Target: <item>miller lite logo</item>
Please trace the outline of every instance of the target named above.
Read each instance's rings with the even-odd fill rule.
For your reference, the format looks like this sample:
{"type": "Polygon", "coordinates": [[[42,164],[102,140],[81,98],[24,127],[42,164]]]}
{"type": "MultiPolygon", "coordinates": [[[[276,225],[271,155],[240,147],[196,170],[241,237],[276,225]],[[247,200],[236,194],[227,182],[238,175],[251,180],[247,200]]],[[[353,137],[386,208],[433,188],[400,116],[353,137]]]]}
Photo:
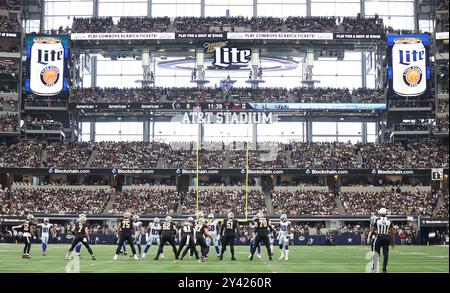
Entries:
{"type": "Polygon", "coordinates": [[[420,38],[405,37],[403,38],[398,38],[394,41],[395,43],[392,49],[392,64],[393,70],[392,83],[392,87],[395,93],[402,96],[417,96],[423,94],[426,90],[427,85],[426,78],[426,50],[420,38]]]}
{"type": "Polygon", "coordinates": [[[64,84],[63,80],[64,64],[64,48],[61,42],[61,39],[53,37],[36,37],[30,51],[30,88],[31,92],[37,95],[51,96],[59,94],[63,89],[64,84]]]}
{"type": "Polygon", "coordinates": [[[207,54],[213,53],[215,52],[215,48],[218,48],[227,46],[228,42],[229,41],[220,41],[218,42],[205,42],[203,45],[204,50],[205,48],[205,53],[209,53],[207,54]]]}
{"type": "Polygon", "coordinates": [[[220,47],[215,47],[215,52],[213,65],[218,67],[225,68],[229,68],[232,64],[243,63],[247,63],[251,60],[250,58],[251,54],[251,50],[247,49],[239,50],[238,48],[220,47]]]}

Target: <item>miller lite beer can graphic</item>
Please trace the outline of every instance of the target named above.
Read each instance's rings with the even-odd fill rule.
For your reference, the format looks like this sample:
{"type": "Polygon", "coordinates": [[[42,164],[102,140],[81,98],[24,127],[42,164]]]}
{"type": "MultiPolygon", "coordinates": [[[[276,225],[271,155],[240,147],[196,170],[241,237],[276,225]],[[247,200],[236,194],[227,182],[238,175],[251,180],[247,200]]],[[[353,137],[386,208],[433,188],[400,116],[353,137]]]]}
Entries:
{"type": "Polygon", "coordinates": [[[57,95],[63,90],[64,80],[64,48],[61,39],[52,37],[36,37],[31,48],[30,73],[30,91],[37,95],[48,96],[57,95]]]}
{"type": "Polygon", "coordinates": [[[395,43],[392,49],[392,61],[393,73],[392,80],[393,84],[392,86],[395,93],[401,96],[417,96],[423,94],[426,90],[427,86],[426,71],[426,50],[420,38],[407,37],[395,39],[395,43]]]}

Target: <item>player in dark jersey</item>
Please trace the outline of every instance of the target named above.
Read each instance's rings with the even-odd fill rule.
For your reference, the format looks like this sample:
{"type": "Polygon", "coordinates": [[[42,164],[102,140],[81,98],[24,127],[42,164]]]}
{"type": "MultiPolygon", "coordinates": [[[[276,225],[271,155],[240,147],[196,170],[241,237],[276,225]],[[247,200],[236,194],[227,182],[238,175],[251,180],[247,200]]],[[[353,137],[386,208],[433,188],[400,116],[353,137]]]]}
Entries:
{"type": "Polygon", "coordinates": [[[196,245],[200,245],[201,258],[200,262],[205,262],[207,257],[207,250],[208,246],[206,242],[205,237],[211,237],[211,236],[208,230],[207,223],[206,219],[202,217],[196,221],[194,233],[195,233],[195,243],[196,245]]]}
{"type": "MultiPolygon", "coordinates": [[[[255,216],[252,220],[248,225],[250,229],[249,234],[251,238],[250,239],[249,248],[250,246],[250,255],[254,245],[257,232],[256,226],[253,222],[257,219],[256,218],[255,216]]],[[[260,258],[261,258],[261,244],[259,244],[257,248],[257,257],[260,258]]]]}
{"type": "Polygon", "coordinates": [[[79,242],[81,242],[86,248],[91,256],[92,260],[95,260],[95,255],[94,257],[93,252],[89,244],[89,229],[87,223],[87,219],[85,215],[80,215],[79,222],[75,224],[74,230],[74,238],[72,242],[72,244],[69,250],[66,254],[66,260],[70,259],[73,252],[73,251],[79,242]]]}
{"type": "Polygon", "coordinates": [[[165,219],[165,220],[161,226],[161,230],[160,235],[161,239],[159,249],[156,256],[155,256],[154,260],[158,260],[160,255],[163,251],[164,245],[168,242],[172,247],[175,258],[177,261],[177,251],[175,243],[175,237],[177,230],[176,226],[172,221],[172,217],[168,216],[165,219]]]}
{"type": "Polygon", "coordinates": [[[373,245],[373,263],[372,272],[374,273],[378,272],[378,266],[379,256],[382,248],[383,250],[383,265],[382,272],[387,274],[387,268],[389,253],[389,244],[394,248],[395,235],[395,231],[393,227],[392,222],[386,217],[387,211],[385,208],[381,208],[378,212],[379,217],[374,220],[371,226],[371,234],[376,235],[373,245]]]}
{"type": "Polygon", "coordinates": [[[189,217],[180,230],[180,241],[179,248],[177,254],[177,258],[181,261],[187,253],[189,251],[190,251],[194,254],[195,254],[196,259],[199,260],[199,256],[195,246],[194,233],[194,219],[191,217],[189,217]],[[186,246],[182,254],[181,254],[183,247],[186,246]],[[180,253],[181,257],[180,259],[180,253]]]}
{"type": "Polygon", "coordinates": [[[24,243],[23,255],[22,258],[30,258],[29,254],[31,249],[31,245],[32,239],[36,239],[35,235],[34,234],[33,221],[34,217],[32,214],[28,214],[24,223],[18,226],[16,226],[12,228],[13,230],[22,232],[23,234],[22,238],[24,243]]]}
{"type": "Polygon", "coordinates": [[[127,241],[131,248],[133,255],[134,259],[137,260],[139,259],[136,254],[136,251],[134,245],[133,236],[134,228],[133,230],[133,225],[131,221],[131,213],[129,212],[125,212],[123,218],[120,222],[117,228],[117,232],[119,235],[119,240],[117,245],[116,252],[113,258],[113,260],[117,260],[120,250],[125,242],[126,241],[127,241]]]}
{"type": "MultiPolygon", "coordinates": [[[[373,246],[376,234],[377,233],[371,233],[370,229],[369,232],[367,239],[367,243],[371,245],[371,250],[373,254],[374,248],[374,246],[373,246]]],[[[370,221],[370,226],[371,228],[375,221],[375,220],[379,217],[372,212],[371,214],[370,221]]]]}
{"type": "Polygon", "coordinates": [[[222,244],[222,248],[221,253],[219,259],[223,261],[223,257],[225,250],[226,252],[226,246],[228,245],[230,246],[231,258],[232,261],[236,260],[234,253],[234,244],[236,235],[239,235],[239,230],[238,221],[234,218],[234,214],[230,211],[227,216],[227,219],[224,220],[221,226],[221,232],[220,232],[222,244]]]}
{"type": "Polygon", "coordinates": [[[249,260],[253,260],[253,256],[256,250],[258,245],[262,242],[266,247],[269,258],[272,262],[272,254],[270,246],[269,231],[272,227],[270,220],[266,219],[261,211],[257,214],[257,218],[254,221],[255,226],[256,230],[256,235],[254,245],[252,249],[251,253],[249,257],[249,260]]]}

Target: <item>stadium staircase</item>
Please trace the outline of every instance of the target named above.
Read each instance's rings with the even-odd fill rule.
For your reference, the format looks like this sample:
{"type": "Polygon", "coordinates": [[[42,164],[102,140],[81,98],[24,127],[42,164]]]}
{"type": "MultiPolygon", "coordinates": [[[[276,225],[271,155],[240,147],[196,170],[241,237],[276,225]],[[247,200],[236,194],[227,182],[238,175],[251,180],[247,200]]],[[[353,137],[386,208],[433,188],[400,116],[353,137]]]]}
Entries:
{"type": "Polygon", "coordinates": [[[182,201],[181,196],[176,204],[176,209],[175,213],[178,215],[182,215],[182,201]]]}
{"type": "Polygon", "coordinates": [[[295,168],[294,164],[293,164],[291,156],[292,152],[291,150],[286,150],[285,153],[286,162],[289,168],[295,168]]]}
{"type": "Polygon", "coordinates": [[[98,152],[98,150],[94,149],[91,154],[86,164],[86,167],[89,167],[87,168],[91,167],[92,164],[97,156],[98,152]]]}
{"type": "Polygon", "coordinates": [[[268,215],[272,215],[274,214],[273,211],[272,192],[270,191],[264,191],[265,197],[265,202],[267,213],[268,215]]]}
{"type": "Polygon", "coordinates": [[[357,154],[357,158],[358,164],[359,166],[363,166],[363,158],[360,150],[359,152],[358,150],[357,154]]]}
{"type": "Polygon", "coordinates": [[[444,196],[443,194],[439,196],[438,201],[435,207],[434,206],[433,214],[437,214],[435,213],[440,210],[443,204],[444,205],[445,203],[444,196]]]}
{"type": "Polygon", "coordinates": [[[40,160],[40,165],[41,167],[46,166],[46,164],[48,160],[48,155],[47,150],[43,149],[41,153],[40,160]]]}
{"type": "Polygon", "coordinates": [[[406,158],[405,167],[407,168],[411,168],[411,151],[407,150],[406,153],[406,158]]]}
{"type": "Polygon", "coordinates": [[[344,215],[346,214],[344,206],[343,206],[342,202],[338,196],[335,196],[335,201],[339,215],[344,215]]]}
{"type": "Polygon", "coordinates": [[[163,168],[165,159],[164,156],[164,154],[160,154],[158,157],[157,164],[156,163],[156,168],[163,168]]]}
{"type": "Polygon", "coordinates": [[[115,201],[118,197],[120,193],[121,192],[117,191],[113,193],[112,192],[110,199],[106,205],[103,211],[104,214],[108,214],[109,212],[109,210],[111,210],[115,201]]]}
{"type": "Polygon", "coordinates": [[[225,151],[224,154],[224,158],[222,164],[222,168],[229,168],[230,166],[230,151],[225,151]]]}
{"type": "Polygon", "coordinates": [[[293,103],[297,102],[296,101],[296,100],[295,96],[290,93],[288,95],[288,102],[293,103]]]}

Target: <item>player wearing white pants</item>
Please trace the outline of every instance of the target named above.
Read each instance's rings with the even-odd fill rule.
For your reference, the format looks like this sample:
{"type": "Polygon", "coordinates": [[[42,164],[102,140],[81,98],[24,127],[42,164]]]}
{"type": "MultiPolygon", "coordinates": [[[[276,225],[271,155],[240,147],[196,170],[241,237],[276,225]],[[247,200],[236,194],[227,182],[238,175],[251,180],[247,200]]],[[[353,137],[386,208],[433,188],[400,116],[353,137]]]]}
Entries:
{"type": "Polygon", "coordinates": [[[46,255],[46,251],[49,239],[49,236],[50,228],[54,225],[49,223],[49,219],[48,218],[44,218],[43,221],[43,223],[37,225],[40,227],[41,227],[41,238],[43,255],[45,256],[46,255]]]}
{"type": "Polygon", "coordinates": [[[289,252],[289,240],[290,242],[289,233],[291,221],[287,221],[287,217],[285,213],[280,216],[280,230],[277,237],[281,254],[279,260],[283,259],[288,260],[289,252]]]}
{"type": "Polygon", "coordinates": [[[137,244],[138,250],[138,254],[140,257],[141,253],[141,239],[143,235],[143,231],[142,222],[138,220],[140,219],[139,215],[134,215],[133,218],[133,224],[134,238],[133,236],[136,246],[137,244]]]}
{"type": "Polygon", "coordinates": [[[272,254],[273,254],[273,248],[274,240],[274,236],[275,230],[273,225],[272,224],[272,229],[269,229],[268,227],[269,235],[268,233],[269,239],[269,241],[272,254]]]}
{"type": "Polygon", "coordinates": [[[209,231],[210,235],[211,236],[206,239],[207,247],[207,253],[209,253],[209,249],[212,244],[215,248],[217,256],[220,257],[220,252],[219,243],[220,237],[217,232],[218,230],[218,221],[214,219],[214,215],[209,213],[208,218],[208,224],[207,224],[209,231]]]}
{"type": "MultiPolygon", "coordinates": [[[[147,227],[147,231],[146,238],[147,243],[143,253],[142,252],[141,258],[145,258],[146,255],[152,245],[156,245],[158,248],[160,245],[160,231],[161,227],[159,218],[156,217],[151,224],[147,227]]],[[[161,257],[164,258],[164,254],[161,254],[161,257]]]]}

